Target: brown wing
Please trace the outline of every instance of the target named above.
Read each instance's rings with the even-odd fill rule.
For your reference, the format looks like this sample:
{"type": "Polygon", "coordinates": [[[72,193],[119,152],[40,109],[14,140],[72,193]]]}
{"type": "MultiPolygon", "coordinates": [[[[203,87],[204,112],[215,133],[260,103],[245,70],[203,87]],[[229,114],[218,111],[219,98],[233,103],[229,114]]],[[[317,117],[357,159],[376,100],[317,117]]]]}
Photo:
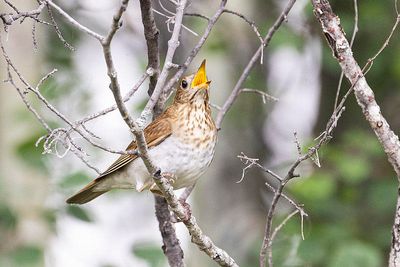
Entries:
{"type": "MultiPolygon", "coordinates": [[[[151,123],[144,129],[144,133],[148,148],[150,148],[163,142],[167,137],[171,135],[172,132],[170,123],[168,119],[163,114],[151,123]]],[[[119,169],[139,157],[135,155],[121,155],[106,171],[101,174],[98,178],[106,176],[111,173],[119,169]]],[[[137,149],[136,141],[132,141],[125,150],[133,150],[137,149]]]]}
{"type": "MultiPolygon", "coordinates": [[[[71,197],[67,199],[67,203],[74,204],[82,204],[86,203],[99,196],[107,192],[108,190],[99,191],[96,187],[105,179],[107,179],[107,175],[111,174],[137,158],[137,155],[122,155],[104,172],[97,178],[86,186],[77,193],[71,197]]],[[[150,148],[163,142],[167,137],[171,135],[172,131],[171,126],[169,119],[170,115],[169,114],[168,108],[167,111],[161,115],[155,120],[151,123],[145,128],[144,133],[148,148],[150,148]]],[[[127,150],[133,150],[137,148],[136,143],[132,141],[127,148],[127,150]]]]}

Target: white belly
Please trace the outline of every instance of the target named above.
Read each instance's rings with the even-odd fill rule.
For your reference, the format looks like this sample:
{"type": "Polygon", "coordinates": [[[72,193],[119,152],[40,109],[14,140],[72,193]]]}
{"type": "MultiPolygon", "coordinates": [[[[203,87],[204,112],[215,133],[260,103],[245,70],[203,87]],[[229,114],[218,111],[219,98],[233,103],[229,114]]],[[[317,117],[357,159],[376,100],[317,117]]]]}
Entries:
{"type": "MultiPolygon", "coordinates": [[[[215,140],[198,147],[192,144],[187,144],[180,141],[175,136],[170,136],[165,141],[149,150],[149,154],[155,165],[159,167],[162,173],[166,173],[173,174],[176,179],[172,186],[177,189],[193,185],[198,178],[202,175],[210,164],[214,155],[216,141],[215,140]]],[[[124,171],[116,172],[109,180],[105,186],[109,186],[112,188],[133,188],[139,191],[148,189],[153,185],[153,181],[146,168],[142,160],[138,158],[128,165],[124,171]]]]}

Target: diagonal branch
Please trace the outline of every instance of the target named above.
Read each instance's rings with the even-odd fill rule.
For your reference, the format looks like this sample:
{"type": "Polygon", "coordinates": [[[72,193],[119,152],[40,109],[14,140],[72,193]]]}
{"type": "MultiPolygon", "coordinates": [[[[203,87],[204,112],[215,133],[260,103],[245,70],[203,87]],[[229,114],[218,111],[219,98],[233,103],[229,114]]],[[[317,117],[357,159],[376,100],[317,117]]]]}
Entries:
{"type": "Polygon", "coordinates": [[[154,69],[155,71],[154,75],[150,78],[150,82],[149,86],[148,93],[151,96],[155,88],[156,84],[158,80],[160,64],[159,61],[159,43],[158,41],[159,31],[155,23],[154,16],[152,9],[151,0],[140,0],[140,5],[142,18],[142,22],[144,27],[144,33],[146,41],[147,47],[148,67],[154,69]]]}
{"type": "MultiPolygon", "coordinates": [[[[363,71],[355,60],[349,43],[345,37],[344,32],[340,24],[339,18],[333,11],[328,0],[312,0],[315,15],[321,25],[324,34],[332,51],[334,56],[338,61],[346,78],[351,82],[357,102],[363,112],[365,119],[367,120],[382,146],[387,156],[389,162],[395,171],[400,182],[400,142],[398,136],[391,130],[390,126],[382,114],[379,106],[375,99],[373,91],[366,81],[363,71]]],[[[397,205],[392,233],[392,242],[389,262],[389,266],[400,266],[400,195],[398,195],[397,205]]],[[[390,39],[400,20],[400,16],[397,12],[397,18],[395,23],[389,36],[382,47],[374,57],[368,61],[366,67],[372,64],[373,59],[388,45],[390,39]]]]}
{"type": "Polygon", "coordinates": [[[255,64],[262,55],[263,49],[268,46],[274,34],[286,19],[288,14],[296,1],[297,0],[289,0],[286,6],[278,18],[273,25],[269,30],[267,34],[263,40],[263,45],[258,48],[243,71],[240,77],[234,87],[232,92],[222,107],[218,114],[216,118],[216,125],[219,130],[223,120],[226,114],[242,91],[242,86],[245,81],[246,80],[255,64]]]}
{"type": "Polygon", "coordinates": [[[179,45],[179,39],[182,26],[182,21],[185,7],[186,7],[187,0],[182,0],[177,3],[176,10],[175,19],[175,23],[173,31],[171,37],[168,42],[168,47],[164,65],[160,74],[156,85],[153,92],[140,117],[137,121],[140,126],[144,125],[148,118],[151,116],[153,109],[156,105],[158,101],[163,89],[169,74],[170,70],[173,65],[173,58],[176,50],[179,45]]]}
{"type": "MultiPolygon", "coordinates": [[[[237,266],[233,259],[223,250],[214,245],[210,238],[204,235],[202,231],[195,221],[194,217],[190,215],[190,219],[186,221],[186,218],[183,206],[179,201],[167,179],[161,174],[161,170],[153,164],[148,154],[147,146],[143,132],[139,126],[130,116],[124,104],[121,96],[120,89],[110,50],[111,41],[113,37],[120,25],[120,20],[123,13],[126,9],[129,0],[123,0],[122,4],[113,19],[111,30],[102,43],[105,58],[110,79],[110,87],[121,115],[133,134],[135,135],[140,157],[141,157],[147,169],[162,192],[169,205],[178,218],[184,222],[192,237],[192,242],[196,244],[202,250],[208,254],[211,258],[222,266],[230,266],[235,267],[237,266]]],[[[182,0],[177,7],[177,18],[180,17],[180,20],[175,22],[175,27],[169,45],[167,56],[171,60],[176,49],[179,44],[180,24],[181,24],[186,1],[182,0]]],[[[164,75],[167,75],[169,61],[166,61],[163,71],[165,71],[164,75]]],[[[161,72],[155,91],[156,91],[164,72],[161,72]]]]}
{"type": "Polygon", "coordinates": [[[61,15],[65,18],[66,18],[69,23],[76,28],[81,31],[95,38],[100,41],[102,41],[104,37],[85,26],[79,23],[60,7],[51,0],[45,0],[45,1],[48,5],[52,7],[61,15]]]}
{"type": "MultiPolygon", "coordinates": [[[[174,225],[172,221],[172,216],[167,203],[164,197],[156,195],[154,195],[155,201],[155,212],[159,225],[159,229],[163,240],[163,244],[162,248],[170,266],[175,267],[183,267],[184,265],[183,259],[184,255],[183,251],[180,245],[180,241],[177,237],[174,225]]],[[[151,1],[149,0],[140,0],[141,15],[144,28],[144,35],[146,40],[147,48],[148,67],[154,69],[154,75],[151,75],[148,92],[150,97],[153,93],[158,80],[160,68],[159,57],[159,43],[158,39],[159,35],[159,31],[156,25],[154,18],[151,1]]],[[[162,113],[162,107],[156,105],[153,111],[155,115],[162,113]]]]}
{"type": "Polygon", "coordinates": [[[224,10],[227,0],[221,0],[220,4],[217,10],[211,19],[208,20],[207,26],[203,34],[200,39],[196,45],[191,51],[189,55],[179,69],[175,74],[168,82],[163,89],[163,91],[159,101],[161,105],[164,105],[171,91],[174,84],[179,81],[179,80],[185,72],[195,57],[203,46],[205,42],[209,36],[214,26],[222,14],[224,10]]]}
{"type": "Polygon", "coordinates": [[[204,252],[213,260],[221,266],[228,267],[238,267],[234,259],[229,256],[227,252],[220,248],[216,246],[210,238],[203,233],[201,229],[198,225],[195,218],[191,213],[186,211],[185,208],[178,199],[174,193],[173,188],[168,182],[167,178],[156,174],[154,179],[156,183],[163,193],[171,209],[174,213],[185,225],[189,232],[191,236],[191,241],[198,246],[198,248],[204,252]]]}

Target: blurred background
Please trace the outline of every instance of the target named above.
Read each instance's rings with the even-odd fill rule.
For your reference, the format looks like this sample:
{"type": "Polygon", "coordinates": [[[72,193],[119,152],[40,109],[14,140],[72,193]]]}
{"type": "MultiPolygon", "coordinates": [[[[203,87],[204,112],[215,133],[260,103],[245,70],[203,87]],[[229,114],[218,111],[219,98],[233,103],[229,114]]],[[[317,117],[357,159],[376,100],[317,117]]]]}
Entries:
{"type": "MultiPolygon", "coordinates": [[[[237,184],[244,166],[236,156],[242,152],[280,174],[284,174],[297,155],[293,132],[297,132],[304,151],[323,130],[332,112],[340,70],[326,45],[308,0],[298,0],[289,15],[288,22],[283,24],[264,53],[264,64],[258,64],[245,83],[246,88],[259,89],[279,98],[279,102],[263,101],[259,95],[247,93],[241,95],[223,122],[215,159],[206,174],[199,181],[189,201],[200,226],[218,245],[225,249],[244,267],[256,266],[271,194],[264,182],[273,180],[257,169],[250,170],[242,182],[237,184]]],[[[16,91],[8,83],[2,83],[0,93],[0,241],[0,266],[37,267],[41,266],[58,267],[160,267],[168,265],[161,251],[161,239],[154,213],[154,200],[151,194],[120,190],[107,194],[84,206],[67,206],[65,199],[97,175],[71,153],[61,158],[52,154],[42,155],[43,148],[34,144],[45,132],[25,107],[16,91]]],[[[304,223],[305,241],[301,237],[299,216],[290,220],[276,238],[273,249],[275,266],[328,266],[377,267],[386,265],[391,239],[391,230],[398,184],[395,175],[374,135],[365,121],[355,99],[351,95],[332,139],[319,153],[321,169],[309,160],[297,170],[303,176],[292,181],[286,188],[287,194],[303,205],[310,216],[304,223]]],[[[21,24],[15,23],[5,32],[1,29],[1,38],[10,57],[27,80],[34,84],[55,67],[59,71],[42,85],[41,91],[61,112],[74,121],[113,104],[101,48],[97,41],[77,31],[54,13],[64,38],[77,49],[73,53],[65,47],[52,28],[37,24],[37,51],[32,44],[32,21],[28,20],[21,24]]],[[[206,58],[208,76],[212,81],[211,102],[222,105],[259,44],[259,40],[249,25],[233,15],[224,14],[213,30],[212,34],[190,68],[189,74],[206,58]]],[[[127,92],[146,69],[147,59],[138,1],[131,1],[124,19],[124,25],[113,41],[112,50],[123,93],[127,92]]],[[[399,35],[397,31],[386,50],[377,58],[367,77],[385,116],[397,134],[400,129],[400,64],[399,35]]],[[[359,4],[359,30],[353,47],[355,57],[361,65],[379,49],[395,21],[394,1],[363,0],[359,4]]],[[[81,23],[102,34],[106,33],[119,1],[75,1],[59,4],[81,23]]],[[[266,33],[287,2],[282,0],[250,1],[231,0],[226,7],[240,12],[255,21],[262,35],[266,33]]],[[[131,139],[130,133],[117,111],[86,124],[89,129],[101,136],[103,145],[123,150],[131,139]]],[[[185,261],[188,267],[216,266],[191,243],[185,228],[177,223],[177,229],[185,254],[185,261]]],[[[330,1],[350,39],[354,23],[353,1],[330,1]]],[[[118,156],[97,149],[76,138],[90,156],[88,160],[102,171],[118,156]]],[[[181,43],[175,57],[175,63],[182,63],[199,38],[183,29],[181,43]]],[[[191,1],[188,11],[211,16],[219,5],[218,1],[191,1]]],[[[147,100],[147,81],[128,104],[133,116],[139,114],[147,100]]],[[[46,109],[32,94],[27,97],[53,127],[64,127],[63,123],[46,109]]],[[[163,16],[155,14],[160,32],[160,49],[164,57],[170,35],[163,16]]],[[[201,36],[207,22],[195,17],[186,17],[183,23],[201,36]]],[[[282,199],[274,223],[278,224],[293,208],[282,199]]],[[[20,10],[32,10],[38,6],[35,0],[13,0],[20,10]]],[[[7,79],[3,57],[0,63],[1,80],[7,79]]],[[[10,12],[10,8],[0,1],[1,12],[10,12]]],[[[161,0],[164,6],[173,11],[171,2],[161,0]]],[[[159,2],[155,1],[154,8],[162,12],[159,2]]],[[[342,92],[350,85],[344,80],[342,92]]]]}

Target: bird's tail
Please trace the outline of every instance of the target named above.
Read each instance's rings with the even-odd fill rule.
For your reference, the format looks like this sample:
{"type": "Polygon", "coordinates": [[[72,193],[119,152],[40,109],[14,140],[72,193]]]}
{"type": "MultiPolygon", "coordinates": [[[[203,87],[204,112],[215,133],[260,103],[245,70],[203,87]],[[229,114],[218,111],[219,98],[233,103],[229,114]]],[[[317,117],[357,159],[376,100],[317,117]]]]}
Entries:
{"type": "Polygon", "coordinates": [[[84,204],[90,201],[107,192],[109,191],[107,190],[100,190],[96,189],[101,181],[103,180],[98,178],[93,181],[86,186],[78,192],[66,200],[67,203],[72,204],[84,204]]]}

